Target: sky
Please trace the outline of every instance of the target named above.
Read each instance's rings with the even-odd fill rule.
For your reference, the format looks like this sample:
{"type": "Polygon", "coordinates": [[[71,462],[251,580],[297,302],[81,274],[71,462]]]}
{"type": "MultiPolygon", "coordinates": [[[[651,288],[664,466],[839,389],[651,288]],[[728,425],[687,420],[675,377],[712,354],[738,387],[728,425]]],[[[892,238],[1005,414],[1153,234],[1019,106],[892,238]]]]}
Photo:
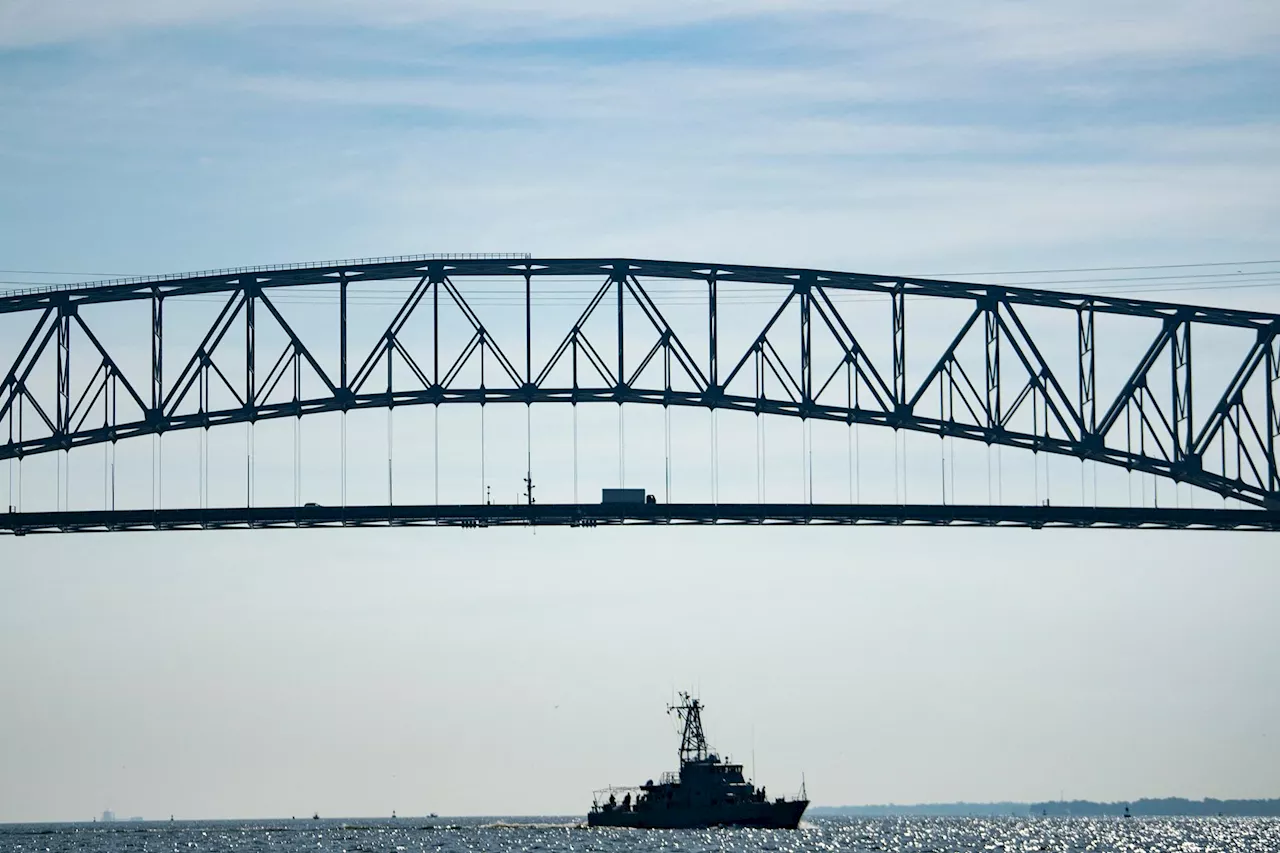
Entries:
{"type": "MultiPolygon", "coordinates": [[[[583,813],[595,787],[646,780],[674,766],[677,741],[663,710],[676,688],[700,692],[712,743],[747,763],[772,793],[807,787],[817,803],[1280,795],[1280,636],[1275,544],[1260,534],[926,530],[397,530],[187,533],[36,537],[0,540],[0,821],[84,819],[107,808],[150,817],[583,813]]],[[[424,252],[528,252],[545,256],[631,256],[925,274],[1269,261],[1280,257],[1280,110],[1273,96],[1280,12],[1273,2],[816,2],[431,2],[0,2],[0,266],[4,287],[132,274],[424,252]]],[[[1238,286],[1205,290],[1188,277],[1139,295],[1280,312],[1280,276],[1242,278],[1238,286]]],[[[583,411],[584,490],[611,485],[615,414],[583,411]]],[[[475,413],[448,414],[444,491],[474,491],[475,413]]],[[[522,472],[523,417],[492,413],[494,465],[522,472]]],[[[291,495],[287,469],[268,459],[258,481],[265,502],[291,495]]],[[[362,493],[378,499],[381,461],[374,450],[352,459],[362,493]]],[[[565,462],[567,420],[543,413],[546,458],[565,462]]],[[[627,434],[652,439],[654,414],[637,412],[627,434]]],[[[405,489],[427,490],[418,446],[405,489]]],[[[307,476],[333,488],[331,458],[307,476]]],[[[195,494],[188,467],[169,499],[195,494]]],[[[0,355],[16,345],[14,327],[0,325],[0,355]]],[[[147,448],[120,451],[140,471],[147,448]]],[[[426,429],[416,411],[395,429],[426,429]]]]}

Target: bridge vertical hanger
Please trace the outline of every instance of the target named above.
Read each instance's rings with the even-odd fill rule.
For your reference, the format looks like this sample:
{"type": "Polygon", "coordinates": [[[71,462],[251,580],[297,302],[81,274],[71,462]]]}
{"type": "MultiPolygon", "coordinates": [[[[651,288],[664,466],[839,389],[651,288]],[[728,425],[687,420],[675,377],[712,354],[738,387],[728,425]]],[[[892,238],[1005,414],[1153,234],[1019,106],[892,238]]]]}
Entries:
{"type": "Polygon", "coordinates": [[[854,413],[860,406],[860,386],[861,378],[857,371],[857,352],[849,348],[845,355],[847,392],[846,407],[849,413],[846,420],[848,432],[847,439],[849,478],[848,500],[850,504],[860,501],[860,441],[857,432],[858,421],[854,417],[854,413]],[[855,472],[856,476],[857,491],[855,496],[855,472]],[[859,451],[859,455],[855,457],[855,450],[859,451]]]}
{"type": "MultiPolygon", "coordinates": [[[[984,341],[986,408],[988,435],[999,434],[1003,426],[1001,390],[999,301],[994,297],[986,300],[982,307],[984,322],[984,341]]],[[[996,497],[1002,504],[1002,461],[1000,453],[1000,445],[996,442],[996,497]]],[[[988,481],[989,502],[991,499],[991,440],[988,436],[988,481]]]]}
{"type": "Polygon", "coordinates": [[[440,370],[439,299],[440,283],[443,277],[434,265],[429,275],[432,294],[432,313],[433,381],[432,390],[435,395],[434,412],[434,452],[433,463],[434,485],[434,501],[437,506],[440,502],[439,491],[439,440],[440,370]]]}
{"type": "Polygon", "coordinates": [[[999,302],[992,298],[984,308],[984,329],[987,425],[990,430],[997,431],[1002,428],[1001,381],[1000,356],[1000,325],[998,316],[999,302]]]}
{"type": "MultiPolygon", "coordinates": [[[[811,289],[813,285],[813,276],[810,272],[801,275],[794,288],[799,300],[800,344],[801,395],[803,409],[806,413],[813,402],[813,387],[811,358],[812,348],[811,303],[811,289]]],[[[898,324],[895,320],[895,331],[898,324]]]]}
{"type": "Polygon", "coordinates": [[[718,277],[717,270],[712,269],[707,279],[708,289],[708,325],[709,337],[708,341],[709,371],[708,375],[709,383],[709,390],[715,391],[719,390],[718,369],[718,314],[717,310],[718,302],[718,277]]]}
{"type": "Polygon", "coordinates": [[[533,494],[534,486],[532,476],[532,429],[531,416],[532,394],[532,337],[531,274],[527,271],[524,276],[525,288],[525,332],[526,354],[525,384],[526,400],[526,455],[527,459],[526,484],[527,499],[531,506],[534,501],[533,494]]]}
{"type": "Polygon", "coordinates": [[[808,417],[813,403],[812,358],[811,291],[814,280],[813,273],[802,273],[794,288],[799,300],[800,373],[802,441],[802,469],[804,478],[803,491],[806,503],[813,503],[813,467],[812,424],[808,417]]]}
{"type": "Polygon", "coordinates": [[[339,285],[339,326],[340,388],[344,393],[349,393],[348,372],[348,347],[347,343],[348,321],[348,277],[346,272],[341,274],[339,285]]]}
{"type": "Polygon", "coordinates": [[[294,472],[294,501],[295,507],[301,503],[301,477],[302,459],[300,426],[302,414],[301,407],[301,356],[295,347],[292,356],[293,402],[296,412],[293,425],[294,458],[293,462],[294,472]]]}
{"type": "MultiPolygon", "coordinates": [[[[954,372],[954,357],[947,359],[945,368],[939,373],[939,417],[948,424],[954,424],[954,397],[955,391],[954,372]]],[[[940,452],[941,484],[942,504],[947,504],[946,431],[940,430],[939,435],[941,447],[940,452]]]]}
{"type": "Polygon", "coordinates": [[[619,469],[618,488],[624,488],[626,484],[625,471],[625,418],[622,395],[626,387],[624,351],[624,298],[628,265],[620,262],[614,265],[614,271],[611,276],[611,281],[617,292],[617,360],[616,389],[618,408],[618,463],[619,469]]]}
{"type": "Polygon", "coordinates": [[[256,401],[256,382],[255,378],[256,352],[255,308],[258,285],[255,277],[250,277],[248,283],[244,284],[245,325],[246,339],[245,364],[246,375],[245,406],[249,416],[247,425],[248,435],[247,458],[246,462],[247,478],[246,482],[248,507],[254,506],[255,488],[255,435],[256,419],[254,412],[256,401]]]}
{"type": "Polygon", "coordinates": [[[118,390],[117,370],[113,365],[111,374],[109,395],[104,399],[104,431],[111,435],[111,441],[104,443],[104,510],[114,510],[114,461],[115,449],[114,426],[117,422],[116,418],[118,390]]]}
{"type": "Polygon", "coordinates": [[[75,307],[64,300],[58,304],[58,315],[56,323],[56,404],[55,421],[60,440],[71,431],[70,423],[72,406],[70,386],[71,382],[70,350],[71,342],[71,318],[75,311],[75,307]]]}
{"type": "Polygon", "coordinates": [[[70,364],[71,316],[74,312],[74,307],[64,300],[59,305],[57,324],[56,365],[57,380],[55,421],[60,445],[63,444],[63,452],[58,455],[56,492],[58,509],[63,510],[63,500],[69,509],[69,445],[66,438],[72,430],[70,425],[72,410],[70,384],[71,368],[70,364]]]}
{"type": "Polygon", "coordinates": [[[670,402],[672,394],[671,369],[672,347],[670,341],[670,329],[663,333],[664,344],[663,349],[663,400],[662,404],[664,419],[664,503],[671,503],[671,439],[670,402]]]}
{"type": "Polygon", "coordinates": [[[246,390],[245,405],[251,412],[256,403],[256,388],[255,384],[256,348],[255,313],[257,290],[256,281],[245,285],[246,350],[245,357],[246,381],[246,390]]]}
{"type": "MultiPolygon", "coordinates": [[[[207,458],[208,424],[205,416],[205,425],[200,434],[200,482],[201,504],[202,508],[207,504],[207,475],[208,471],[207,458]]],[[[197,388],[198,412],[203,418],[209,410],[209,370],[207,365],[202,365],[197,378],[197,388]]]]}
{"type": "Polygon", "coordinates": [[[571,380],[572,384],[571,405],[573,441],[573,500],[576,505],[579,501],[579,469],[578,412],[577,408],[579,393],[579,355],[580,319],[573,329],[570,336],[571,344],[571,380]]]}
{"type": "MultiPolygon", "coordinates": [[[[1094,343],[1095,312],[1091,301],[1077,310],[1078,372],[1078,405],[1081,424],[1081,443],[1086,446],[1092,445],[1097,439],[1096,430],[1096,363],[1094,343]]],[[[1086,501],[1085,478],[1086,458],[1081,456],[1081,502],[1083,506],[1086,501]]],[[[1097,470],[1094,466],[1094,490],[1093,497],[1095,505],[1097,500],[1097,470]]]]}
{"type": "MultiPolygon", "coordinates": [[[[1171,338],[1172,353],[1171,364],[1171,374],[1173,417],[1170,426],[1172,434],[1172,447],[1171,460],[1174,464],[1176,472],[1185,466],[1193,445],[1192,420],[1191,325],[1186,319],[1175,323],[1171,338]]],[[[1175,479],[1175,494],[1177,489],[1177,483],[1175,479]]]]}
{"type": "Polygon", "coordinates": [[[905,320],[905,292],[900,281],[894,287],[891,293],[892,301],[893,351],[894,400],[896,412],[899,416],[906,414],[905,410],[907,406],[906,365],[905,355],[906,343],[905,320]]]}
{"type": "Polygon", "coordinates": [[[151,411],[157,419],[162,417],[161,407],[164,399],[163,378],[163,297],[158,287],[152,287],[151,292],[151,391],[151,411]]]}
{"type": "Polygon", "coordinates": [[[439,329],[439,295],[440,287],[443,277],[437,270],[433,268],[429,277],[432,293],[432,318],[433,340],[433,388],[438,392],[440,388],[439,329]]]}
{"type": "Polygon", "coordinates": [[[156,479],[159,475],[157,458],[162,452],[159,446],[160,438],[159,426],[163,421],[164,417],[162,409],[164,399],[163,370],[163,296],[158,287],[151,287],[151,306],[152,328],[151,342],[152,346],[152,414],[157,423],[157,431],[152,450],[153,480],[153,507],[159,508],[161,500],[156,491],[156,479]]]}
{"type": "Polygon", "coordinates": [[[524,274],[525,290],[525,329],[526,359],[525,382],[527,391],[532,389],[532,318],[531,273],[527,272],[524,274]]]}
{"type": "MultiPolygon", "coordinates": [[[[1269,488],[1273,493],[1280,492],[1280,468],[1277,464],[1277,451],[1280,447],[1280,338],[1276,329],[1272,329],[1269,337],[1264,339],[1266,348],[1265,356],[1267,441],[1267,454],[1269,477],[1269,488]]],[[[1280,505],[1280,500],[1272,500],[1272,506],[1280,505]]]]}
{"type": "Polygon", "coordinates": [[[904,502],[903,493],[903,470],[905,466],[905,440],[899,436],[899,426],[903,418],[910,414],[907,393],[905,351],[906,345],[905,322],[905,295],[903,282],[896,282],[890,292],[892,305],[892,344],[893,396],[894,417],[893,422],[895,488],[894,497],[895,503],[904,502]]]}
{"type": "Polygon", "coordinates": [[[345,509],[347,500],[347,403],[351,394],[348,373],[348,273],[342,272],[339,282],[339,349],[340,359],[339,384],[344,400],[340,414],[340,503],[345,509]]]}
{"type": "Polygon", "coordinates": [[[1092,303],[1077,309],[1078,373],[1078,401],[1080,415],[1084,425],[1084,437],[1091,439],[1095,438],[1097,424],[1095,387],[1096,373],[1096,362],[1094,344],[1095,313],[1092,303]]]}
{"type": "Polygon", "coordinates": [[[387,464],[388,506],[394,506],[393,469],[393,456],[394,438],[393,429],[394,393],[393,370],[395,351],[397,345],[396,338],[397,327],[394,323],[388,329],[386,335],[387,401],[386,412],[387,434],[387,464]]]}
{"type": "Polygon", "coordinates": [[[610,277],[611,284],[617,289],[617,379],[619,392],[625,384],[624,351],[624,296],[627,273],[627,265],[620,262],[614,265],[614,270],[610,277]]]}

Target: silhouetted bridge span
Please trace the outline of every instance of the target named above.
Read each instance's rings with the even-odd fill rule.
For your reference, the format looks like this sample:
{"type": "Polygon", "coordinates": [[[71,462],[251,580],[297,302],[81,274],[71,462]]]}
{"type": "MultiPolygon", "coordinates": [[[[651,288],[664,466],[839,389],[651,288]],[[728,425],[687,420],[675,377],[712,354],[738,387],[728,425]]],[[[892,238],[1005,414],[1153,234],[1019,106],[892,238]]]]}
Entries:
{"type": "Polygon", "coordinates": [[[1074,458],[1184,484],[1240,506],[1216,508],[671,503],[625,508],[573,504],[189,509],[116,507],[114,461],[101,510],[43,512],[22,511],[22,481],[0,528],[11,531],[364,524],[847,523],[1273,529],[1280,506],[1280,315],[1023,287],[825,270],[616,258],[537,259],[522,255],[420,256],[239,269],[0,292],[0,318],[17,353],[0,354],[0,459],[17,461],[137,438],[336,412],[448,405],[607,403],[686,407],[887,428],[1074,458]],[[212,303],[195,334],[175,344],[168,312],[195,301],[212,303]],[[375,328],[352,322],[352,304],[372,292],[395,303],[375,328]],[[323,297],[334,311],[323,324],[303,324],[288,305],[290,295],[323,297]],[[941,325],[914,307],[929,304],[957,308],[955,323],[941,325]],[[127,322],[149,333],[124,345],[112,328],[127,322]],[[725,320],[746,302],[765,305],[754,319],[725,320]],[[400,282],[403,290],[376,289],[379,283],[400,282]]]}
{"type": "Polygon", "coordinates": [[[1280,512],[1265,510],[1100,507],[905,505],[741,504],[503,504],[459,505],[223,508],[54,512],[0,515],[0,532],[22,535],[34,533],[157,530],[266,529],[413,526],[443,526],[467,528],[538,526],[593,527],[611,525],[885,525],[982,527],[1228,530],[1280,531],[1280,512]]]}

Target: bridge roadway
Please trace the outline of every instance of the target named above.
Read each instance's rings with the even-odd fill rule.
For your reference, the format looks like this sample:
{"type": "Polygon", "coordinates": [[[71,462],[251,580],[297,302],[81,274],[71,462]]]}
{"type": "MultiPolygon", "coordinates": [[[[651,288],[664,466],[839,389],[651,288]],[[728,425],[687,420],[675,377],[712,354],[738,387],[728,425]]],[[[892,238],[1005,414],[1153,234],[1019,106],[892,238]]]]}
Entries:
{"type": "Polygon", "coordinates": [[[30,533],[219,529],[419,526],[482,527],[540,526],[592,527],[609,525],[878,525],[1221,530],[1280,531],[1280,509],[1147,508],[1058,506],[777,504],[733,503],[707,504],[547,504],[256,507],[250,508],[184,508],[99,511],[19,512],[0,514],[0,533],[23,535],[30,533]]]}

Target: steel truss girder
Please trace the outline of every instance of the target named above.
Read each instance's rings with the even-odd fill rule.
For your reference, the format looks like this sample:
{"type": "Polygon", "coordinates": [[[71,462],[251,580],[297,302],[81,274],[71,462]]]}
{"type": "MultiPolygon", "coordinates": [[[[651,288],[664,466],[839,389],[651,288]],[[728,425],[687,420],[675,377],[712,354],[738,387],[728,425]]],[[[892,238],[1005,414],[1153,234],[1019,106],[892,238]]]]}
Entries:
{"type": "Polygon", "coordinates": [[[720,284],[739,282],[793,286],[801,276],[810,275],[815,283],[828,288],[890,294],[897,288],[908,295],[973,300],[1001,298],[1012,304],[1071,309],[1090,307],[1097,312],[1156,318],[1181,317],[1188,321],[1258,329],[1270,328],[1278,318],[1273,314],[1036,289],[890,275],[876,275],[822,270],[631,259],[546,259],[511,261],[463,260],[366,263],[342,263],[335,266],[124,283],[91,283],[62,290],[0,294],[0,314],[39,309],[65,301],[81,304],[149,299],[154,295],[177,296],[241,290],[251,284],[262,289],[306,285],[416,278],[433,271],[453,277],[542,276],[605,276],[621,268],[637,278],[672,278],[705,282],[713,276],[720,284]]]}
{"type": "Polygon", "coordinates": [[[1203,471],[1183,478],[1173,463],[1113,448],[1096,449],[1075,441],[941,419],[865,409],[765,399],[750,396],[677,391],[605,388],[463,389],[432,388],[423,390],[354,395],[346,399],[320,398],[168,417],[160,430],[147,421],[111,427],[87,429],[68,437],[48,437],[0,447],[0,459],[89,445],[167,431],[218,426],[331,412],[419,405],[523,403],[636,403],[717,409],[913,430],[942,437],[961,438],[1024,449],[1090,459],[1164,477],[1183,479],[1197,486],[1263,506],[1268,496],[1259,489],[1243,488],[1237,481],[1203,471]]]}
{"type": "Polygon", "coordinates": [[[374,407],[455,403],[609,402],[688,406],[886,426],[1090,459],[1185,482],[1260,506],[1280,507],[1280,470],[1275,462],[1280,436],[1280,317],[1268,314],[960,282],[814,270],[623,259],[457,260],[370,263],[79,286],[58,291],[0,295],[0,313],[31,312],[35,325],[0,384],[0,422],[10,427],[0,460],[173,430],[374,407]],[[150,400],[124,375],[79,312],[84,305],[150,300],[151,322],[150,400]],[[1254,330],[1255,342],[1197,433],[1192,415],[1192,334],[1197,324],[1254,330]],[[276,288],[338,284],[340,359],[335,382],[270,299],[276,288]],[[1114,399],[1098,399],[1094,319],[1100,313],[1160,319],[1160,330],[1114,399]],[[576,276],[603,282],[544,367],[532,362],[534,281],[543,276],[576,276]],[[923,297],[963,300],[973,309],[949,346],[917,384],[907,376],[907,300],[923,297]],[[525,357],[520,371],[467,300],[457,280],[505,275],[523,281],[525,357]],[[163,360],[164,304],[169,298],[210,293],[228,294],[224,306],[172,384],[166,384],[163,360]],[[388,278],[418,282],[365,358],[347,351],[347,305],[349,288],[388,278]],[[720,294],[725,283],[777,285],[780,305],[745,351],[723,352],[719,343],[720,294]],[[642,282],[647,277],[699,281],[707,286],[708,357],[700,361],[662,314],[642,282]],[[829,294],[841,290],[881,294],[892,304],[890,364],[878,368],[829,294]],[[1076,375],[1059,377],[1018,313],[1025,306],[1063,309],[1076,316],[1076,375]],[[461,353],[440,358],[440,294],[459,309],[473,334],[461,353]],[[416,358],[401,333],[410,315],[429,304],[434,332],[430,360],[416,358]],[[219,368],[216,356],[236,322],[244,322],[244,377],[233,381],[219,368]],[[269,369],[258,373],[257,329],[265,317],[283,331],[288,343],[269,369]],[[616,311],[617,356],[603,354],[583,328],[594,313],[616,311]],[[82,392],[72,387],[73,335],[82,333],[92,342],[88,361],[99,368],[82,392]],[[55,386],[37,395],[30,386],[31,370],[49,346],[56,352],[55,386]],[[105,411],[122,385],[142,415],[121,423],[105,411]],[[818,365],[812,338],[818,331],[836,341],[840,355],[835,365],[818,365]],[[638,334],[657,338],[637,364],[626,363],[624,340],[638,334]],[[960,345],[981,326],[983,363],[964,365],[960,345]],[[210,381],[225,384],[238,405],[217,410],[207,408],[210,381]],[[304,364],[319,378],[326,395],[303,400],[299,376],[304,364]],[[845,406],[824,404],[823,395],[843,371],[849,388],[845,406]],[[423,390],[398,389],[392,368],[400,358],[423,390]],[[474,358],[480,363],[480,387],[456,387],[460,372],[474,358]],[[572,386],[551,385],[552,370],[564,359],[572,361],[572,386]],[[662,364],[662,388],[641,387],[641,377],[656,358],[662,364]],[[727,390],[751,368],[757,373],[753,396],[727,390]],[[292,400],[268,402],[287,372],[294,374],[292,400]],[[917,410],[936,384],[940,406],[938,418],[917,410]],[[1204,469],[1206,454],[1220,444],[1224,462],[1219,472],[1204,469]],[[102,400],[103,426],[86,426],[89,411],[102,400]],[[800,318],[797,331],[779,321],[793,304],[800,318]],[[1257,376],[1263,381],[1263,403],[1245,392],[1257,376]],[[1151,390],[1163,381],[1171,393],[1164,406],[1151,390]],[[638,308],[645,321],[625,324],[627,307],[638,308]],[[1019,412],[1031,414],[1032,429],[1014,427],[1019,412]],[[498,366],[496,386],[486,387],[489,362],[498,366]],[[194,388],[200,389],[197,411],[185,410],[194,388]],[[385,390],[372,377],[385,359],[385,390]],[[1236,456],[1235,476],[1227,475],[1228,450],[1236,456]],[[790,368],[782,352],[798,354],[798,368],[790,368]],[[1161,381],[1156,369],[1167,360],[1171,374],[1161,381]],[[782,389],[776,396],[766,392],[767,377],[782,389]],[[673,372],[692,390],[673,389],[673,372]],[[1012,395],[1001,390],[1010,377],[1016,383],[1012,395]]]}
{"type": "Polygon", "coordinates": [[[331,527],[440,526],[478,528],[497,526],[564,526],[589,528],[606,525],[870,525],[1050,528],[1089,528],[1149,530],[1205,530],[1280,531],[1280,510],[1037,506],[754,504],[540,504],[416,505],[327,507],[318,506],[52,512],[0,514],[0,534],[24,535],[46,533],[166,530],[277,529],[331,527]]]}

